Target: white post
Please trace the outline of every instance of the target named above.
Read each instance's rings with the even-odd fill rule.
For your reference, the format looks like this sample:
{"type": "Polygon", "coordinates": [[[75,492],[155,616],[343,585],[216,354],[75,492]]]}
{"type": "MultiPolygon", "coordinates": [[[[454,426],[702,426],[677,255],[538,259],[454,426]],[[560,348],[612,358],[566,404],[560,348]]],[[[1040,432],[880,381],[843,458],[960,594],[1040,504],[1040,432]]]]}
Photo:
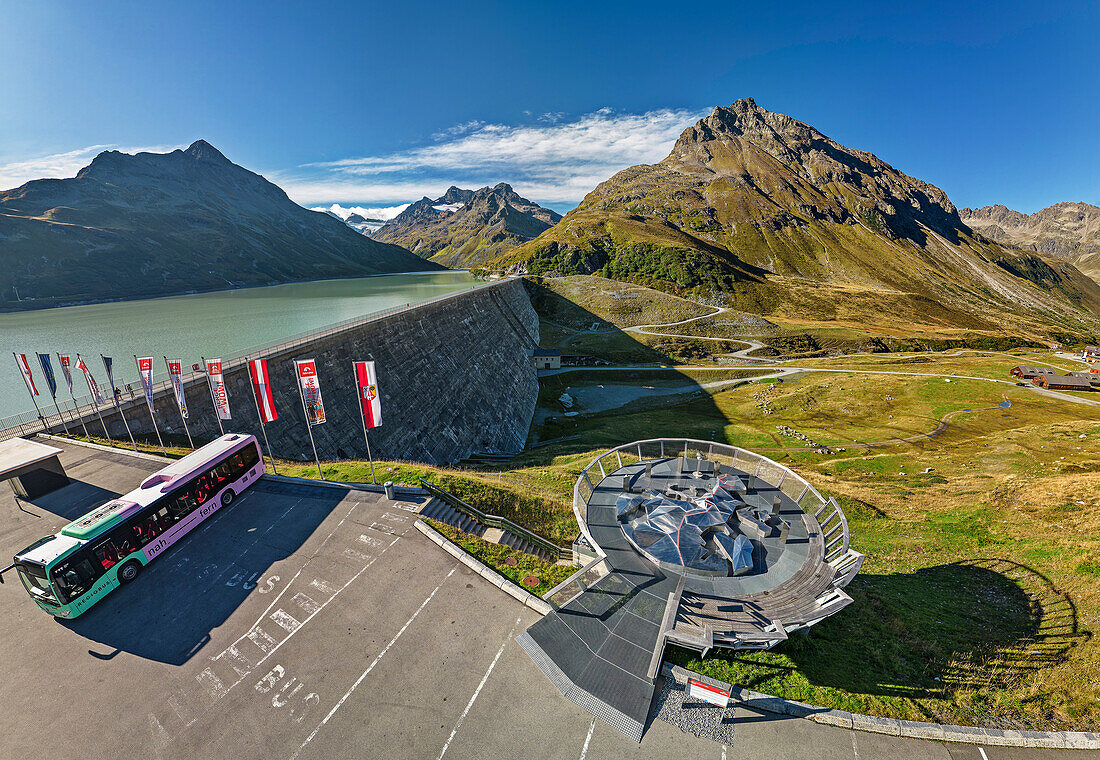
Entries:
{"type": "MultiPolygon", "coordinates": [[[[371,451],[369,444],[369,439],[365,422],[365,413],[363,407],[363,401],[358,384],[359,380],[356,378],[357,397],[357,402],[360,408],[362,425],[372,474],[372,484],[377,484],[371,451]]],[[[353,375],[355,372],[355,364],[353,361],[353,375]]]]}
{"type": "MultiPolygon", "coordinates": [[[[186,419],[183,415],[183,410],[180,409],[181,420],[184,426],[189,442],[190,448],[195,449],[186,419]]],[[[180,375],[181,393],[185,393],[185,387],[182,375],[182,361],[181,359],[180,375]]],[[[166,356],[163,356],[166,365],[166,369],[169,374],[169,382],[171,385],[171,371],[166,356]]],[[[173,387],[173,394],[174,392],[174,385],[173,387]]]]}
{"type": "Polygon", "coordinates": [[[252,371],[246,356],[245,360],[249,373],[249,383],[252,388],[258,418],[264,439],[266,448],[268,453],[268,457],[271,462],[273,474],[277,474],[273,456],[267,435],[266,434],[266,429],[258,401],[255,385],[252,380],[251,373],[252,371]]]}
{"type": "Polygon", "coordinates": [[[224,435],[225,433],[220,416],[216,399],[214,395],[214,390],[211,383],[207,364],[204,357],[201,357],[203,370],[207,380],[208,390],[210,394],[215,415],[220,431],[220,435],[224,435]]]}
{"type": "Polygon", "coordinates": [[[298,387],[305,422],[315,457],[315,461],[318,468],[319,476],[320,480],[325,480],[323,474],[316,447],[314,438],[312,435],[312,426],[310,422],[308,411],[305,402],[302,387],[298,373],[298,366],[296,361],[294,361],[294,371],[295,381],[298,387]]]}
{"type": "MultiPolygon", "coordinates": [[[[139,381],[142,385],[143,396],[145,395],[151,419],[163,454],[167,455],[159,429],[155,419],[154,409],[152,403],[152,385],[150,377],[150,387],[147,394],[145,387],[145,381],[142,375],[137,356],[133,355],[135,361],[135,365],[139,373],[139,381]]],[[[152,361],[150,356],[150,362],[152,361]]]]}

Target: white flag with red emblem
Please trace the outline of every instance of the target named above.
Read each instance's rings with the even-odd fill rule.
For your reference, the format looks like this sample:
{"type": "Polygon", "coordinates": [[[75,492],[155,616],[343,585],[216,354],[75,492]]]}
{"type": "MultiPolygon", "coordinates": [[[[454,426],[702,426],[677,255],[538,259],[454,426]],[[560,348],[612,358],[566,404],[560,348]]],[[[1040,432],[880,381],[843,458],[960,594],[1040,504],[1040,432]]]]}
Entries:
{"type": "Polygon", "coordinates": [[[378,390],[375,362],[371,361],[355,362],[355,371],[364,424],[366,429],[373,429],[381,424],[381,409],[380,396],[378,390]]]}

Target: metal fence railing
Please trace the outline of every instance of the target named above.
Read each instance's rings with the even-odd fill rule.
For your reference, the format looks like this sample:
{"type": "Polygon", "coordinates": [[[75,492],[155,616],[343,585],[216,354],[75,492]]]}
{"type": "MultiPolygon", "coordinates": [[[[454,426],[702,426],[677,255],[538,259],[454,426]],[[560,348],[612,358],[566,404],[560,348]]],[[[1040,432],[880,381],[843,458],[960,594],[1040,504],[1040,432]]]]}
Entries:
{"type": "MultiPolygon", "coordinates": [[[[603,554],[589,532],[587,521],[587,505],[595,489],[606,476],[624,466],[641,461],[670,458],[701,459],[733,467],[749,475],[750,488],[756,479],[779,490],[796,502],[805,513],[819,522],[825,535],[826,562],[849,571],[853,562],[862,563],[862,555],[849,549],[849,529],[845,515],[834,499],[826,499],[806,480],[789,468],[766,457],[736,446],[692,439],[660,438],[623,444],[599,455],[582,470],[574,487],[573,508],[581,530],[598,553],[603,554]]],[[[858,570],[858,564],[854,572],[845,573],[848,581],[858,570]]]]}
{"type": "MultiPolygon", "coordinates": [[[[224,372],[243,365],[251,358],[281,353],[313,341],[357,328],[370,322],[450,300],[505,283],[507,279],[475,284],[467,288],[418,302],[377,311],[288,337],[267,342],[221,356],[224,372]]],[[[60,432],[66,425],[72,430],[80,431],[79,419],[94,418],[96,411],[109,412],[114,411],[114,402],[108,398],[107,403],[97,405],[89,393],[67,400],[57,399],[60,416],[51,401],[41,401],[42,417],[34,410],[0,418],[0,440],[47,431],[60,432]]],[[[121,401],[124,411],[137,402],[144,403],[140,384],[134,382],[121,401]]],[[[154,375],[153,384],[154,396],[170,391],[171,384],[166,371],[154,375]]],[[[205,372],[191,370],[182,375],[185,386],[206,377],[205,372]]],[[[74,377],[74,382],[82,382],[78,377],[74,377]]],[[[112,390],[105,388],[107,395],[112,390]]],[[[74,375],[80,375],[74,368],[74,375]]]]}

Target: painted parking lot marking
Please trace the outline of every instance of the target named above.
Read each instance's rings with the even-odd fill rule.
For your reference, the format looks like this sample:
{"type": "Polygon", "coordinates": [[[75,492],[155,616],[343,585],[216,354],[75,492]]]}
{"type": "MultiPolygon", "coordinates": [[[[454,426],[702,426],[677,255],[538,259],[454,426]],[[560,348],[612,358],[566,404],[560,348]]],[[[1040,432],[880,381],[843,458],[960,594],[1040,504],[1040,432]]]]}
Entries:
{"type": "Polygon", "coordinates": [[[269,618],[278,625],[289,633],[293,633],[301,626],[301,622],[290,615],[280,608],[270,615],[269,618]]]}
{"type": "Polygon", "coordinates": [[[454,573],[459,568],[456,564],[421,604],[413,614],[370,664],[293,754],[289,760],[296,760],[304,748],[312,741],[323,726],[327,724],[330,720],[391,648],[415,620],[444,584],[454,573]]]}
{"type": "Polygon", "coordinates": [[[507,644],[511,641],[516,630],[521,622],[521,618],[517,617],[515,623],[496,654],[461,715],[456,722],[450,735],[443,746],[437,760],[442,760],[475,702],[504,651],[507,644]]]}
{"type": "Polygon", "coordinates": [[[364,535],[360,535],[358,541],[368,546],[377,548],[383,546],[384,543],[381,539],[364,535]]]}
{"type": "Polygon", "coordinates": [[[343,553],[344,556],[354,561],[360,562],[364,562],[370,559],[370,555],[364,553],[352,548],[346,548],[343,553]]]}
{"type": "MultiPolygon", "coordinates": [[[[409,528],[406,523],[401,531],[387,525],[386,538],[368,536],[368,543],[352,539],[356,546],[363,547],[369,543],[373,551],[369,554],[353,549],[343,554],[361,565],[342,583],[314,577],[308,584],[309,594],[295,590],[297,580],[316,558],[324,556],[326,547],[331,546],[341,527],[353,514],[361,502],[352,505],[339,522],[284,586],[280,584],[280,575],[273,574],[261,580],[261,573],[249,571],[233,563],[201,566],[197,573],[213,582],[247,590],[257,588],[257,594],[269,594],[281,585],[264,612],[251,628],[210,660],[210,664],[195,678],[200,688],[198,694],[182,689],[167,702],[172,711],[150,716],[173,737],[180,729],[170,725],[189,727],[205,714],[210,705],[224,697],[267,661],[309,621],[366,572],[382,554],[397,543],[409,528]],[[283,605],[278,605],[288,591],[292,593],[283,605]],[[304,613],[304,617],[293,611],[299,609],[304,613]],[[216,667],[223,662],[220,673],[216,667]],[[250,641],[252,646],[241,646],[250,641]],[[286,608],[293,604],[289,613],[286,608]]],[[[300,722],[308,715],[308,707],[321,703],[319,695],[304,687],[300,679],[291,676],[273,694],[273,708],[288,707],[281,714],[292,715],[295,722],[300,722]]]]}
{"type": "Polygon", "coordinates": [[[290,600],[309,614],[315,612],[320,608],[320,604],[305,594],[300,592],[294,595],[290,600]]]}
{"type": "Polygon", "coordinates": [[[586,759],[589,747],[595,728],[595,719],[593,719],[583,745],[579,758],[579,760],[584,760],[586,759]]]}

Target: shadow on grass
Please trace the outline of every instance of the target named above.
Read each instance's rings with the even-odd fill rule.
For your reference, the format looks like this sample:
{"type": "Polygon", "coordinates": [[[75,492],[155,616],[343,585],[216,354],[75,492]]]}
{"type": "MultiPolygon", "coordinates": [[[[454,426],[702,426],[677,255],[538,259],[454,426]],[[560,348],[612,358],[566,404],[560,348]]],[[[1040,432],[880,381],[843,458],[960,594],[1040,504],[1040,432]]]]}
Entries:
{"type": "Polygon", "coordinates": [[[1071,649],[1092,635],[1080,628],[1076,607],[1069,597],[1033,568],[1003,559],[978,559],[887,575],[860,574],[846,589],[855,601],[844,610],[770,652],[749,654],[732,651],[718,651],[712,659],[728,663],[728,674],[742,685],[764,691],[795,669],[815,687],[833,688],[856,694],[904,697],[950,697],[955,691],[1005,689],[1019,685],[1030,673],[1064,663],[1071,649]]]}

